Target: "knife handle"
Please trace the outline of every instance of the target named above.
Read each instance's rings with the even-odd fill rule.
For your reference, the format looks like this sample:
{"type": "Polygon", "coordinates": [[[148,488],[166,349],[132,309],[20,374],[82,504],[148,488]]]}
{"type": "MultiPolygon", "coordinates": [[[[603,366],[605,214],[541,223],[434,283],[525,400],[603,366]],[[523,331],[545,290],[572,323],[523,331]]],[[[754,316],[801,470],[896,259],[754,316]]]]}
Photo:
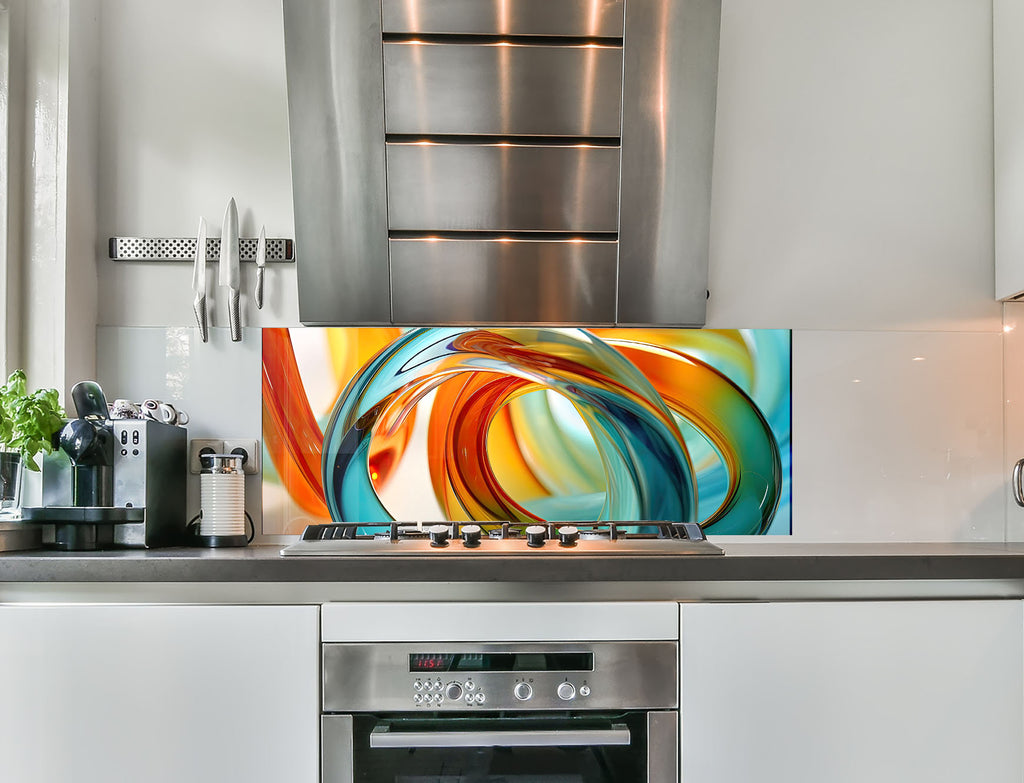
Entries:
{"type": "Polygon", "coordinates": [[[197,294],[194,300],[194,311],[201,338],[204,343],[208,342],[208,326],[206,306],[206,297],[197,294]]]}
{"type": "Polygon", "coordinates": [[[256,271],[256,279],[254,295],[254,301],[257,309],[262,309],[263,305],[264,283],[264,267],[260,266],[257,266],[256,271]]]}
{"type": "Polygon", "coordinates": [[[241,341],[240,306],[240,292],[236,289],[230,290],[229,311],[229,322],[232,342],[237,342],[241,341]]]}

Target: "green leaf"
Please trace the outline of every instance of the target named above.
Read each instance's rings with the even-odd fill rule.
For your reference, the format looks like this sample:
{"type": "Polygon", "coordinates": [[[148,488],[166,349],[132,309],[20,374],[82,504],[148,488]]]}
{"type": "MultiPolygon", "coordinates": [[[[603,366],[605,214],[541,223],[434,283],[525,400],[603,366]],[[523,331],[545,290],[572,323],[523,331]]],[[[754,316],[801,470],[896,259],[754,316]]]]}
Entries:
{"type": "Polygon", "coordinates": [[[34,458],[40,453],[47,454],[53,452],[53,437],[63,426],[65,414],[59,403],[59,395],[55,389],[42,389],[29,393],[27,389],[27,379],[23,370],[14,371],[0,390],[0,446],[21,453],[23,462],[29,470],[40,471],[34,458]]]}

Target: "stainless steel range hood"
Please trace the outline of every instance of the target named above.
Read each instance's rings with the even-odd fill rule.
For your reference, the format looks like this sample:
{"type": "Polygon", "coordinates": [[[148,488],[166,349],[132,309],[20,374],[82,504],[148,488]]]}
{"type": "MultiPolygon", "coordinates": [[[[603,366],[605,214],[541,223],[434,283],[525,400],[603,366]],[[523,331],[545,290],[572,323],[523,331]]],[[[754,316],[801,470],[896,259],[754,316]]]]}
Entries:
{"type": "Polygon", "coordinates": [[[702,325],[705,319],[709,212],[721,0],[283,0],[300,317],[305,324],[451,324],[478,323],[702,325]]]}

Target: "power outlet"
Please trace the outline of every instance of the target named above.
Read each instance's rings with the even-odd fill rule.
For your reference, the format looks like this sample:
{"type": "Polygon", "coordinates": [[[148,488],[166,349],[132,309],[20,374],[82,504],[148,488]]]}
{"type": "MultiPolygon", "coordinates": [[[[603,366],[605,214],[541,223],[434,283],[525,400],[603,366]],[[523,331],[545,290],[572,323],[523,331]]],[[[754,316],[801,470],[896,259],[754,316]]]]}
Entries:
{"type": "Polygon", "coordinates": [[[261,458],[259,439],[237,439],[233,438],[223,440],[223,445],[224,453],[229,454],[242,454],[244,459],[243,462],[243,470],[245,474],[260,474],[261,458]]]}
{"type": "Polygon", "coordinates": [[[200,454],[204,453],[224,453],[225,443],[223,440],[213,439],[197,439],[190,440],[189,449],[189,470],[191,474],[199,474],[201,470],[200,454]]]}

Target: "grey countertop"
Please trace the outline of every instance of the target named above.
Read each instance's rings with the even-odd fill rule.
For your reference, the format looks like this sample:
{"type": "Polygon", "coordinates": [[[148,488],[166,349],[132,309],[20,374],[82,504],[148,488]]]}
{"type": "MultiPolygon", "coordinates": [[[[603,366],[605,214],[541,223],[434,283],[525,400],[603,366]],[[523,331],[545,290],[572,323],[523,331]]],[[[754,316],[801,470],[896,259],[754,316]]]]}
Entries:
{"type": "Polygon", "coordinates": [[[734,543],[718,541],[725,556],[537,556],[530,554],[496,557],[481,554],[453,557],[418,556],[280,557],[281,544],[266,544],[234,549],[204,549],[182,548],[88,552],[37,550],[0,554],[0,583],[74,582],[79,583],[267,582],[284,583],[459,583],[724,582],[910,580],[953,580],[1024,581],[1024,543],[898,543],[828,544],[767,541],[734,543]]]}

